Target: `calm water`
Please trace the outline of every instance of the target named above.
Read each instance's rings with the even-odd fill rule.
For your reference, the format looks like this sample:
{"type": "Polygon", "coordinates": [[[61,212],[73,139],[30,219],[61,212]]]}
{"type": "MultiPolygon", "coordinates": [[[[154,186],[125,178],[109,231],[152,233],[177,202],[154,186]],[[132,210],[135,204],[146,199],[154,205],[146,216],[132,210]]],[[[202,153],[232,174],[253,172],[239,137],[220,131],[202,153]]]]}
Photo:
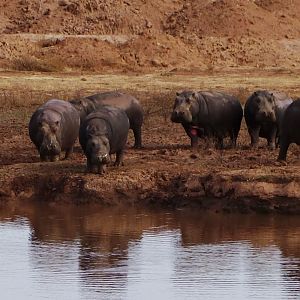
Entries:
{"type": "Polygon", "coordinates": [[[0,208],[0,283],[1,299],[242,299],[300,299],[300,217],[285,216],[221,215],[186,211],[176,211],[172,212],[126,209],[103,209],[98,207],[49,205],[44,204],[24,205],[6,206],[0,208]]]}

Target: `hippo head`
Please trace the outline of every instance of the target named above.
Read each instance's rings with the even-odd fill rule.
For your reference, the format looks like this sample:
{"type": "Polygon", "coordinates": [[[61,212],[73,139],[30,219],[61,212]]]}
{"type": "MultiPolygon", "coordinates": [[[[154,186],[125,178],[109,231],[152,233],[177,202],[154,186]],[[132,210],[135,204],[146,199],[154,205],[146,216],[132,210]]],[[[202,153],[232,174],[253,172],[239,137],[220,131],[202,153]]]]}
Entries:
{"type": "Polygon", "coordinates": [[[171,115],[171,121],[177,123],[191,123],[193,120],[193,109],[194,111],[196,104],[197,106],[197,93],[192,91],[184,91],[186,92],[176,93],[175,103],[174,101],[173,111],[171,115]]]}
{"type": "Polygon", "coordinates": [[[275,110],[276,112],[276,105],[275,98],[273,94],[266,91],[258,91],[254,93],[252,97],[256,113],[256,117],[258,121],[269,121],[276,122],[276,115],[275,110]]]}
{"type": "Polygon", "coordinates": [[[40,121],[38,124],[38,133],[40,141],[41,141],[39,151],[41,157],[54,157],[60,154],[61,150],[60,142],[60,120],[56,120],[53,122],[40,121]]]}
{"type": "Polygon", "coordinates": [[[97,132],[97,128],[96,128],[92,126],[88,126],[87,130],[88,132],[88,140],[86,148],[86,152],[90,162],[92,165],[100,167],[104,165],[107,165],[110,161],[110,144],[108,139],[106,135],[102,133],[97,132]]]}

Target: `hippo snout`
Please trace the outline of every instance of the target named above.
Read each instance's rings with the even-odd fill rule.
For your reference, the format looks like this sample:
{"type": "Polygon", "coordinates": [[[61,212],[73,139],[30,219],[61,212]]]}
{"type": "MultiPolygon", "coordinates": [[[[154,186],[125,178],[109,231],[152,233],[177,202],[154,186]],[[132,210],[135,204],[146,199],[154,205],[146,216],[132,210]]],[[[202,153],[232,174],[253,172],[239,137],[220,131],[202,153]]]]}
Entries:
{"type": "Polygon", "coordinates": [[[57,155],[61,152],[60,146],[55,143],[48,143],[50,144],[45,144],[41,145],[40,150],[39,152],[41,153],[57,155]]]}
{"type": "Polygon", "coordinates": [[[182,122],[183,116],[184,118],[184,113],[181,111],[173,111],[171,115],[171,121],[177,123],[175,122],[179,123],[182,122]]]}
{"type": "Polygon", "coordinates": [[[257,120],[260,121],[268,120],[274,122],[276,121],[276,117],[274,112],[270,111],[269,112],[267,111],[261,111],[257,116],[257,120]]]}
{"type": "Polygon", "coordinates": [[[108,164],[110,160],[109,154],[105,153],[106,154],[102,154],[98,155],[97,159],[99,163],[106,164],[108,164]]]}

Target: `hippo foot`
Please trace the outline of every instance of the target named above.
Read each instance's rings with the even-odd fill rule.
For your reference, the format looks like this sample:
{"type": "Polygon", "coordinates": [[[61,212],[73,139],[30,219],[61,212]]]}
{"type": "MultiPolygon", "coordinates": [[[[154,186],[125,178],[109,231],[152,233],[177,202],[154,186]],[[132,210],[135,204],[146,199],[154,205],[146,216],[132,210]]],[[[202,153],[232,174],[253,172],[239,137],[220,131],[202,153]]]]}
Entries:
{"type": "Polygon", "coordinates": [[[52,156],[50,159],[51,162],[55,162],[59,161],[60,158],[59,155],[55,155],[57,156],[52,156]]]}
{"type": "Polygon", "coordinates": [[[114,165],[115,167],[124,166],[124,162],[115,162],[114,165]]]}
{"type": "Polygon", "coordinates": [[[98,166],[98,172],[96,172],[100,175],[104,175],[106,171],[106,165],[102,164],[98,166]]]}
{"type": "Polygon", "coordinates": [[[275,150],[276,148],[274,144],[269,144],[268,146],[269,150],[275,150]]]}
{"type": "Polygon", "coordinates": [[[40,158],[41,162],[49,162],[50,161],[49,157],[45,156],[41,157],[40,158]]]}
{"type": "Polygon", "coordinates": [[[287,164],[286,160],[281,159],[277,159],[277,160],[274,165],[277,166],[287,166],[287,164]]]}

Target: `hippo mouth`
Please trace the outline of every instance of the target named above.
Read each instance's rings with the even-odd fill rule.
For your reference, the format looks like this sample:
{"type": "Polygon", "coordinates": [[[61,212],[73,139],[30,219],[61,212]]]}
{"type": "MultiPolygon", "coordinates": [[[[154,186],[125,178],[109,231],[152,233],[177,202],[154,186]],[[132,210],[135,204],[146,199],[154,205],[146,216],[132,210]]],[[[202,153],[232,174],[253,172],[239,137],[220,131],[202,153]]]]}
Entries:
{"type": "Polygon", "coordinates": [[[51,156],[55,156],[60,154],[61,150],[59,147],[51,147],[41,146],[39,150],[40,153],[44,155],[51,156]]]}
{"type": "Polygon", "coordinates": [[[104,155],[100,155],[93,157],[92,162],[93,164],[98,165],[105,164],[109,164],[110,160],[110,158],[109,154],[102,154],[104,155]]]}
{"type": "Polygon", "coordinates": [[[171,117],[171,121],[174,123],[182,123],[183,121],[183,119],[176,114],[174,113],[172,113],[171,117]]]}
{"type": "Polygon", "coordinates": [[[256,118],[258,122],[276,122],[276,118],[275,114],[271,113],[267,114],[261,113],[259,113],[256,118]]]}

